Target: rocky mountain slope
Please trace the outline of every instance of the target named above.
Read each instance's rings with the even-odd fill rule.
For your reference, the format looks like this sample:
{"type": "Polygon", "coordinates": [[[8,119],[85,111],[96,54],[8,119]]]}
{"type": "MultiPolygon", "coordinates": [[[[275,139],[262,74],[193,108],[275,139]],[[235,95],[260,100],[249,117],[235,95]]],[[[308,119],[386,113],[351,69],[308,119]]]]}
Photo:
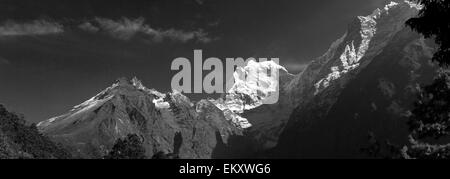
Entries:
{"type": "MultiPolygon", "coordinates": [[[[395,44],[392,40],[397,34],[406,29],[404,22],[418,13],[419,6],[408,1],[391,2],[381,9],[377,9],[371,14],[367,16],[359,16],[349,25],[348,30],[344,35],[333,43],[325,54],[311,62],[304,71],[297,75],[283,75],[280,79],[280,99],[278,103],[273,105],[266,105],[254,110],[245,113],[243,116],[249,120],[255,127],[249,129],[250,133],[255,140],[260,144],[262,149],[268,149],[276,146],[278,142],[279,137],[287,124],[292,112],[297,108],[307,107],[319,103],[330,103],[324,108],[319,111],[311,111],[305,112],[305,115],[326,115],[328,109],[335,101],[341,90],[350,81],[357,78],[357,74],[373,61],[375,57],[388,48],[388,43],[392,46],[399,45],[405,46],[405,44],[395,44]],[[317,101],[318,96],[322,99],[317,101]]],[[[428,46],[424,46],[425,50],[429,50],[428,46]]],[[[416,34],[413,38],[420,38],[416,34]]],[[[409,51],[415,53],[413,49],[409,51]]],[[[410,32],[411,37],[414,33],[410,32]]],[[[413,62],[403,62],[406,63],[415,63],[413,62]]]]}
{"type": "Polygon", "coordinates": [[[223,149],[231,138],[235,139],[242,135],[242,129],[237,125],[225,119],[222,111],[209,101],[203,100],[195,104],[190,101],[187,97],[175,91],[167,94],[163,94],[143,86],[140,81],[135,78],[131,80],[120,79],[110,87],[83,103],[74,107],[69,113],[42,122],[38,124],[39,129],[56,141],[60,142],[73,149],[72,153],[77,157],[86,158],[98,158],[103,156],[109,151],[116,140],[130,134],[137,134],[144,139],[144,146],[149,157],[159,152],[170,153],[176,153],[182,158],[220,158],[224,151],[223,149]],[[181,143],[180,147],[173,144],[181,143]]]}
{"type": "Polygon", "coordinates": [[[394,143],[401,144],[407,141],[407,135],[406,120],[418,85],[431,81],[435,69],[429,62],[433,53],[433,44],[426,41],[423,37],[412,31],[403,24],[406,20],[416,15],[421,7],[408,1],[392,2],[381,9],[377,9],[371,15],[358,17],[354,22],[350,24],[347,33],[331,45],[330,49],[322,56],[313,61],[304,72],[296,76],[287,87],[290,98],[294,100],[297,105],[290,117],[275,149],[276,157],[301,158],[333,158],[364,157],[360,150],[368,141],[367,137],[368,133],[373,133],[383,140],[389,140],[394,143]]]}
{"type": "Polygon", "coordinates": [[[254,143],[257,150],[262,151],[275,147],[278,142],[278,138],[283,130],[288,120],[291,113],[296,105],[294,100],[290,96],[290,92],[287,85],[293,80],[295,76],[280,70],[279,83],[279,98],[277,103],[273,104],[266,104],[254,109],[245,112],[241,115],[244,117],[254,126],[247,129],[247,134],[249,138],[251,138],[254,143]]]}

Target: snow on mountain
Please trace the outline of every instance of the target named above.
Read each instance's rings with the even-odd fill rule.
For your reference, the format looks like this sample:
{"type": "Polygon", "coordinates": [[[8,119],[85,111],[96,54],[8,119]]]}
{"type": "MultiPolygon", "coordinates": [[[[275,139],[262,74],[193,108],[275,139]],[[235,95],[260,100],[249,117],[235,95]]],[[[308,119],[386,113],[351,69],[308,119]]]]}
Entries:
{"type": "Polygon", "coordinates": [[[112,85],[88,100],[76,106],[67,113],[57,117],[41,122],[37,125],[40,130],[54,140],[63,144],[72,150],[74,156],[82,158],[98,158],[104,156],[118,138],[122,138],[129,134],[137,134],[145,139],[144,146],[149,157],[158,152],[170,153],[177,152],[181,158],[211,158],[218,157],[220,153],[227,153],[222,148],[226,147],[231,137],[235,139],[242,135],[241,129],[226,119],[222,111],[209,101],[202,100],[196,104],[192,103],[187,97],[176,91],[164,94],[152,89],[147,88],[136,78],[129,80],[122,78],[112,85]],[[174,144],[181,141],[175,141],[177,134],[182,136],[181,147],[174,144]]]}
{"type": "MultiPolygon", "coordinates": [[[[359,47],[355,48],[355,41],[351,40],[345,47],[344,51],[339,58],[341,63],[331,67],[330,69],[331,71],[326,77],[318,81],[315,85],[316,90],[314,94],[318,94],[322,90],[328,87],[333,80],[339,79],[343,75],[355,69],[360,65],[359,61],[365,56],[368,49],[371,41],[374,36],[377,32],[377,22],[382,16],[389,15],[389,11],[394,8],[395,8],[401,4],[395,2],[391,2],[382,9],[376,9],[371,15],[367,16],[358,16],[361,25],[360,36],[361,34],[361,39],[359,43],[359,47]]],[[[408,1],[403,2],[407,4],[412,8],[420,10],[420,6],[408,1]]]]}
{"type": "MultiPolygon", "coordinates": [[[[347,32],[340,38],[332,43],[328,51],[323,55],[310,63],[304,71],[295,76],[288,74],[284,75],[284,79],[277,82],[280,94],[280,99],[278,103],[270,105],[262,105],[261,101],[257,99],[257,93],[246,93],[247,90],[257,89],[252,81],[239,81],[228,94],[224,99],[215,102],[218,108],[222,109],[231,120],[241,124],[241,127],[248,128],[253,138],[265,148],[273,147],[277,144],[278,138],[287,123],[289,116],[297,106],[301,106],[307,103],[317,95],[325,90],[335,82],[338,86],[344,86],[351,78],[353,73],[357,73],[360,68],[369,63],[372,58],[382,51],[388,41],[399,31],[405,27],[402,22],[416,13],[419,7],[408,1],[404,2],[391,2],[382,8],[374,10],[372,14],[365,16],[358,16],[353,23],[351,23],[347,32]],[[249,102],[245,103],[240,93],[247,94],[244,96],[249,96],[249,102]],[[408,6],[408,10],[399,10],[404,8],[408,6]]],[[[274,68],[282,72],[288,72],[283,68],[274,68]]],[[[240,73],[239,68],[235,73],[240,73]]],[[[240,77],[235,75],[235,80],[240,77]]]]}
{"type": "MultiPolygon", "coordinates": [[[[119,79],[112,85],[86,101],[73,107],[68,113],[41,122],[37,125],[39,129],[56,141],[60,142],[73,149],[72,153],[76,156],[84,158],[98,158],[105,154],[116,140],[125,136],[130,133],[137,134],[144,137],[146,141],[145,146],[150,156],[159,151],[170,153],[178,150],[181,158],[212,158],[226,155],[230,151],[235,151],[232,147],[250,145],[251,142],[237,142],[230,148],[227,144],[228,140],[247,140],[242,135],[242,130],[251,127],[249,121],[240,115],[245,111],[260,107],[270,96],[278,94],[278,70],[287,71],[283,67],[271,61],[265,62],[258,62],[250,61],[247,66],[238,68],[234,74],[236,82],[223,99],[213,100],[202,100],[194,104],[186,96],[175,90],[173,92],[164,94],[152,89],[147,88],[136,78],[129,80],[125,78],[119,79]],[[177,133],[181,133],[184,142],[180,149],[173,149],[173,138],[177,133]]],[[[242,149],[243,153],[252,151],[249,147],[242,149]]]]}
{"type": "MultiPolygon", "coordinates": [[[[404,22],[418,13],[421,6],[409,1],[391,3],[367,16],[359,16],[350,24],[347,32],[332,44],[325,54],[311,62],[304,71],[295,76],[288,73],[285,68],[273,62],[259,62],[250,61],[247,66],[238,68],[234,74],[235,85],[222,97],[216,100],[202,100],[194,104],[185,96],[176,91],[165,94],[147,88],[137,79],[130,80],[122,79],[90,99],[75,107],[66,114],[39,123],[37,127],[57,140],[75,147],[78,153],[90,156],[96,156],[107,151],[115,140],[129,133],[139,133],[147,139],[146,148],[152,153],[162,150],[170,152],[174,151],[172,139],[177,132],[182,133],[184,143],[180,151],[183,158],[210,158],[219,144],[227,141],[234,136],[242,134],[242,129],[246,129],[254,140],[265,149],[277,146],[280,151],[298,154],[299,151],[310,152],[329,152],[330,148],[348,147],[354,145],[354,136],[344,136],[349,140],[348,145],[336,146],[343,134],[337,133],[340,123],[333,123],[334,116],[329,113],[340,109],[336,114],[345,113],[347,119],[359,119],[362,114],[358,107],[363,106],[360,101],[354,102],[357,106],[352,106],[352,102],[342,104],[342,100],[363,100],[378,93],[364,93],[355,89],[363,89],[370,92],[379,88],[393,94],[392,86],[402,86],[402,89],[411,89],[417,79],[409,79],[412,74],[426,76],[424,64],[431,48],[416,34],[406,30],[404,22]],[[377,73],[382,71],[388,73],[389,66],[404,69],[406,76],[400,80],[393,75],[387,76],[377,73]],[[274,104],[265,104],[266,100],[279,93],[279,101],[274,104]],[[322,120],[330,120],[324,129],[321,123],[317,123],[317,130],[307,128],[322,120]],[[382,80],[384,85],[366,87],[364,84],[371,84],[382,80]],[[320,136],[316,141],[310,141],[309,137],[320,136]],[[361,83],[351,88],[347,86],[356,82],[361,83]],[[287,150],[292,143],[299,144],[287,150]],[[372,73],[361,77],[360,73],[368,73],[372,73]],[[361,94],[355,98],[351,94],[361,94]],[[274,75],[266,76],[267,72],[274,75]]],[[[389,111],[403,111],[398,99],[380,103],[371,101],[369,105],[373,111],[380,111],[385,102],[389,111]]],[[[366,125],[361,121],[350,126],[366,125]]]]}
{"type": "Polygon", "coordinates": [[[416,16],[422,7],[409,1],[397,1],[375,10],[371,15],[358,17],[350,24],[346,34],[332,44],[329,50],[322,56],[312,61],[304,71],[293,79],[287,86],[289,99],[297,106],[293,110],[283,131],[280,136],[275,150],[278,157],[300,158],[353,157],[363,156],[360,149],[367,143],[367,133],[373,132],[382,139],[391,140],[400,144],[406,140],[407,132],[405,115],[410,107],[414,98],[415,86],[431,80],[434,72],[433,67],[429,62],[433,49],[433,44],[428,42],[421,36],[405,26],[406,20],[416,16]]]}
{"type": "Polygon", "coordinates": [[[239,116],[246,111],[254,109],[262,105],[274,95],[278,95],[279,91],[279,71],[281,70],[287,72],[285,68],[272,61],[256,62],[251,59],[245,67],[238,67],[234,73],[234,80],[235,82],[231,89],[225,95],[224,99],[212,100],[212,101],[218,108],[222,110],[227,118],[237,124],[244,129],[249,128],[252,126],[247,119],[239,116]]]}
{"type": "MultiPolygon", "coordinates": [[[[299,74],[294,76],[286,75],[280,80],[280,99],[277,104],[269,105],[264,105],[248,111],[241,115],[254,125],[249,129],[250,134],[264,149],[275,147],[279,141],[279,137],[285,129],[285,127],[294,121],[290,119],[292,113],[296,114],[303,109],[315,108],[314,112],[309,109],[299,121],[315,120],[323,116],[327,115],[332,105],[337,101],[341,90],[350,82],[354,80],[359,72],[365,69],[365,67],[371,63],[374,58],[384,51],[386,51],[386,47],[398,33],[405,29],[404,21],[416,15],[420,9],[420,5],[407,1],[402,2],[392,2],[381,8],[375,10],[370,15],[357,17],[349,26],[347,32],[341,37],[331,44],[328,50],[321,56],[314,60],[299,74]],[[312,106],[322,106],[316,108],[312,106]]],[[[288,129],[294,131],[296,129],[288,129]]]]}
{"type": "Polygon", "coordinates": [[[420,10],[425,6],[422,5],[411,1],[405,0],[404,2],[408,4],[410,7],[410,8],[414,8],[420,10]]]}
{"type": "Polygon", "coordinates": [[[153,104],[154,103],[156,108],[161,109],[166,109],[170,108],[170,104],[167,102],[165,102],[163,98],[164,98],[163,96],[162,98],[156,99],[153,100],[153,104]]]}

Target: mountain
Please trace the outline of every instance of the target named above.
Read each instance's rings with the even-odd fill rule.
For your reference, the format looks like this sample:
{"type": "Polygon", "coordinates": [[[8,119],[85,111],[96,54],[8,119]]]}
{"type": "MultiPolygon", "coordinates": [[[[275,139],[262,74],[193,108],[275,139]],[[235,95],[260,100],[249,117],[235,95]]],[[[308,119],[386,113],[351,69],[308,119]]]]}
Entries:
{"type": "Polygon", "coordinates": [[[360,150],[369,144],[368,134],[375,134],[379,140],[387,140],[400,145],[406,143],[408,134],[406,122],[418,85],[431,81],[436,69],[429,61],[434,51],[434,44],[408,28],[404,24],[406,20],[417,15],[421,6],[408,1],[391,3],[367,16],[359,16],[350,24],[346,33],[332,44],[327,52],[310,63],[304,71],[296,75],[289,74],[285,68],[272,62],[258,63],[251,61],[244,67],[239,67],[234,74],[235,85],[219,99],[202,100],[194,103],[181,93],[175,91],[164,94],[152,89],[147,88],[137,79],[121,79],[89,100],[75,107],[65,114],[42,122],[38,124],[39,129],[54,140],[72,148],[72,155],[83,158],[98,158],[103,156],[109,151],[116,140],[123,138],[129,134],[136,134],[142,137],[147,156],[164,153],[169,154],[174,153],[183,158],[241,158],[260,157],[305,158],[352,158],[367,157],[360,150]],[[274,94],[279,94],[278,102],[274,104],[264,104],[274,94]],[[278,72],[268,78],[259,78],[261,71],[278,72]]]}
{"type": "Polygon", "coordinates": [[[247,149],[252,155],[246,157],[254,157],[259,156],[259,153],[273,146],[278,139],[277,137],[282,130],[285,122],[291,109],[290,104],[286,103],[289,100],[286,95],[285,85],[293,79],[294,75],[290,74],[285,68],[272,61],[257,62],[250,60],[246,66],[237,68],[234,74],[235,83],[227,93],[221,98],[212,101],[219,109],[223,110],[225,115],[229,116],[230,120],[238,122],[245,131],[245,135],[251,144],[253,150],[247,149]]]}
{"type": "MultiPolygon", "coordinates": [[[[306,69],[299,74],[294,76],[289,74],[281,75],[280,82],[280,99],[278,103],[271,105],[266,105],[254,110],[246,112],[243,116],[249,120],[255,127],[250,129],[252,137],[256,139],[263,149],[268,149],[276,146],[278,142],[279,137],[287,124],[292,114],[296,108],[306,107],[327,101],[333,101],[336,97],[332,95],[323,95],[333,91],[339,92],[348,82],[355,78],[356,74],[363,69],[381,52],[385,49],[395,35],[406,28],[404,22],[418,13],[419,6],[408,1],[401,2],[392,2],[381,9],[377,9],[371,14],[367,16],[359,16],[349,25],[348,30],[342,37],[332,43],[328,51],[323,55],[314,60],[308,64],[306,69]],[[313,98],[317,98],[322,95],[322,100],[313,100],[313,98]]],[[[327,107],[320,111],[309,111],[304,115],[321,115],[326,113],[327,107]]]]}
{"type": "Polygon", "coordinates": [[[238,67],[234,73],[234,84],[224,96],[216,100],[210,100],[226,114],[229,113],[230,119],[236,123],[239,123],[241,128],[246,129],[251,129],[254,123],[256,124],[260,121],[255,121],[249,122],[248,119],[241,116],[248,111],[252,111],[269,103],[278,103],[277,97],[279,96],[280,86],[279,79],[284,79],[286,75],[290,75],[285,68],[272,61],[257,62],[250,60],[245,67],[238,67]],[[270,75],[268,73],[270,69],[270,75]]]}
{"type": "Polygon", "coordinates": [[[202,100],[194,104],[187,97],[176,91],[166,94],[160,93],[155,90],[146,88],[137,78],[130,80],[121,78],[114,84],[87,101],[75,107],[65,114],[42,122],[38,124],[39,129],[54,140],[60,142],[72,150],[75,157],[84,158],[100,158],[108,152],[117,139],[123,138],[130,134],[136,134],[144,139],[144,146],[148,158],[158,153],[176,153],[182,158],[220,158],[226,155],[229,141],[238,140],[242,134],[242,129],[236,124],[226,119],[223,112],[208,100],[202,100]]]}
{"type": "Polygon", "coordinates": [[[430,62],[434,49],[434,44],[428,41],[404,25],[405,21],[419,13],[420,6],[408,1],[401,2],[393,2],[367,16],[360,16],[350,24],[348,30],[342,37],[332,44],[329,50],[322,56],[311,62],[305,70],[294,78],[286,88],[289,97],[296,105],[287,122],[279,138],[278,144],[273,151],[275,157],[292,158],[351,158],[368,157],[360,150],[369,143],[367,137],[369,133],[373,133],[381,140],[386,140],[399,145],[406,143],[408,133],[406,123],[419,84],[425,84],[431,82],[436,68],[430,62]]]}
{"type": "Polygon", "coordinates": [[[279,98],[277,103],[273,104],[266,104],[250,110],[244,112],[242,115],[245,118],[251,123],[253,127],[247,129],[247,134],[255,143],[256,147],[259,152],[275,147],[278,142],[278,138],[283,130],[295,106],[295,101],[289,96],[290,92],[288,88],[287,88],[290,83],[296,76],[286,72],[280,70],[279,77],[279,98]]]}

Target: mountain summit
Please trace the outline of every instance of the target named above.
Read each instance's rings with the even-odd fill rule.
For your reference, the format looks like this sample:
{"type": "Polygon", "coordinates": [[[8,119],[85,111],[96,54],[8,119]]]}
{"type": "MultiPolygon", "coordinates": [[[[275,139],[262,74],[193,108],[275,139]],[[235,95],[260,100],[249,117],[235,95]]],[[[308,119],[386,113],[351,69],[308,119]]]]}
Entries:
{"type": "Polygon", "coordinates": [[[292,157],[319,157],[340,155],[345,151],[352,154],[351,156],[361,155],[359,151],[367,142],[367,135],[371,132],[379,134],[381,138],[403,143],[406,139],[406,126],[405,117],[412,102],[417,85],[431,80],[435,69],[428,61],[431,57],[434,44],[427,41],[420,35],[413,32],[405,26],[405,21],[417,15],[422,6],[408,1],[398,1],[389,3],[366,16],[358,16],[349,25],[345,34],[331,44],[330,48],[321,56],[313,60],[299,75],[280,75],[280,101],[276,104],[264,105],[241,114],[254,126],[249,129],[249,133],[261,149],[277,148],[279,156],[292,157]]]}
{"type": "MultiPolygon", "coordinates": [[[[158,152],[172,153],[176,152],[182,158],[214,158],[212,154],[214,150],[222,151],[218,155],[227,155],[228,151],[235,149],[220,150],[221,147],[231,147],[226,145],[230,137],[238,141],[244,130],[252,126],[247,119],[240,116],[244,111],[254,109],[260,106],[272,95],[278,95],[278,71],[282,70],[286,73],[285,69],[272,61],[262,62],[250,61],[246,67],[238,67],[234,75],[236,83],[224,97],[216,100],[202,100],[194,104],[185,96],[175,90],[170,93],[165,94],[146,87],[136,78],[129,80],[125,78],[120,78],[112,85],[88,100],[74,107],[66,114],[43,121],[38,124],[39,129],[59,142],[64,143],[74,149],[74,155],[90,158],[99,157],[107,153],[117,139],[122,138],[129,134],[137,134],[143,136],[149,157],[158,152]],[[174,135],[182,135],[182,144],[180,149],[174,147],[174,135]],[[271,71],[270,75],[262,74],[271,71]],[[220,147],[215,146],[224,143],[220,147]]],[[[238,148],[246,145],[238,144],[238,148]]]]}
{"type": "Polygon", "coordinates": [[[149,157],[159,152],[170,153],[176,153],[182,158],[212,158],[214,151],[225,145],[231,136],[242,136],[242,130],[230,121],[225,118],[222,111],[205,99],[194,104],[187,97],[176,91],[164,94],[152,89],[148,89],[136,78],[129,80],[125,78],[121,78],[112,85],[88,100],[75,107],[65,114],[39,123],[38,128],[55,140],[64,144],[73,150],[73,155],[85,158],[99,158],[103,156],[109,151],[116,140],[131,134],[137,134],[144,139],[144,146],[149,157]],[[182,145],[174,145],[179,142],[182,145]]]}
{"type": "Polygon", "coordinates": [[[429,62],[434,50],[434,44],[405,26],[405,22],[409,19],[416,16],[422,7],[409,1],[399,1],[390,3],[384,7],[376,10],[368,16],[359,16],[349,26],[348,30],[342,37],[332,44],[329,50],[322,56],[312,61],[305,70],[294,78],[287,87],[288,95],[296,106],[289,118],[276,146],[277,157],[300,158],[342,158],[365,157],[361,150],[369,144],[368,134],[374,134],[381,140],[387,140],[400,145],[406,143],[408,132],[406,124],[418,85],[432,81],[436,69],[429,62]]]}

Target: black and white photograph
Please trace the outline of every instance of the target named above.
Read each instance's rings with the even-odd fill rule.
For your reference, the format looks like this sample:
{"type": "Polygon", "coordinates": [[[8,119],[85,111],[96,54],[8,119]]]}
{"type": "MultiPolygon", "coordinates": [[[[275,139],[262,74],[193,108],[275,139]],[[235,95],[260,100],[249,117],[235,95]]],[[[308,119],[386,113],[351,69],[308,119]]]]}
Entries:
{"type": "Polygon", "coordinates": [[[233,160],[257,160],[261,162],[238,167],[253,169],[232,172],[244,172],[269,173],[277,169],[270,162],[277,159],[389,159],[401,160],[418,159],[450,159],[450,13],[450,1],[446,0],[6,0],[0,0],[0,159],[94,159],[107,161],[126,159],[169,159],[164,161],[212,161],[216,159],[229,160],[230,164],[202,168],[186,162],[174,167],[173,171],[181,173],[203,173],[208,176],[215,172],[227,173],[227,166],[233,166],[233,160]]]}

